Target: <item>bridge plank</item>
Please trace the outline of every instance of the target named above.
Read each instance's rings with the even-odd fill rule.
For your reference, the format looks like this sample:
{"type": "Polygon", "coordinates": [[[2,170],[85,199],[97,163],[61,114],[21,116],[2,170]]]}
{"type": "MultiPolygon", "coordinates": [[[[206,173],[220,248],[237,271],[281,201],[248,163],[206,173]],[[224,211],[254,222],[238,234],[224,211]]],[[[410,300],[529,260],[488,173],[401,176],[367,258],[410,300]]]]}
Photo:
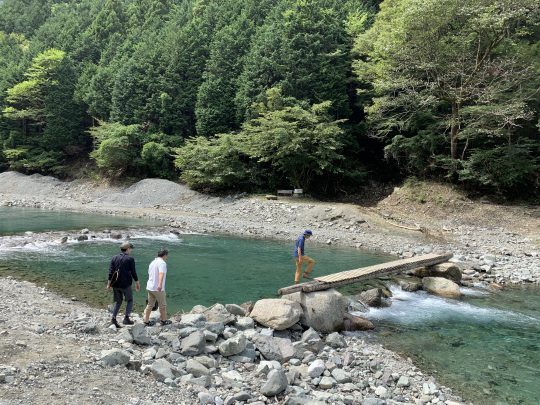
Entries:
{"type": "Polygon", "coordinates": [[[315,278],[313,281],[282,288],[278,290],[278,294],[284,295],[299,291],[308,292],[323,290],[350,284],[367,279],[414,269],[420,267],[429,266],[448,261],[453,256],[451,252],[443,254],[430,254],[388,262],[357,269],[341,272],[315,278]]]}

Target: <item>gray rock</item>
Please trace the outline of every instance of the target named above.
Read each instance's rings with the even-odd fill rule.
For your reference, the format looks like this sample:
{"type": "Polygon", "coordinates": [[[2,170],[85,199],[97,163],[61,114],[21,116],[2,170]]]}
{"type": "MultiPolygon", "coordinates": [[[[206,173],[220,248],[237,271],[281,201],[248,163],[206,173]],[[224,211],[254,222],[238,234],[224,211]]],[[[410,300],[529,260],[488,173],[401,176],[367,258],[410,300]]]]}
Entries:
{"type": "Polygon", "coordinates": [[[151,343],[151,338],[148,334],[144,324],[140,323],[136,323],[132,328],[131,332],[133,337],[133,342],[140,345],[150,345],[151,343]]]}
{"type": "Polygon", "coordinates": [[[254,327],[254,322],[252,318],[250,317],[241,317],[239,318],[238,318],[235,324],[235,326],[238,330],[242,330],[253,329],[254,327]]]}
{"type": "Polygon", "coordinates": [[[221,304],[216,304],[209,308],[203,313],[206,318],[208,322],[220,322],[226,325],[234,322],[236,317],[232,314],[221,304]]]}
{"type": "Polygon", "coordinates": [[[258,334],[253,336],[252,341],[255,346],[266,360],[275,360],[281,362],[287,361],[295,356],[295,349],[290,340],[281,338],[265,336],[258,334]]]}
{"type": "Polygon", "coordinates": [[[236,355],[231,356],[228,358],[231,362],[232,361],[243,363],[252,363],[256,360],[257,356],[257,352],[256,352],[254,344],[251,342],[247,342],[246,347],[243,351],[236,355]]]}
{"type": "Polygon", "coordinates": [[[202,364],[197,361],[193,359],[188,359],[186,365],[186,371],[191,374],[195,377],[199,377],[205,375],[209,375],[210,373],[209,369],[202,364]]]}
{"type": "Polygon", "coordinates": [[[322,377],[318,385],[320,388],[325,389],[330,389],[334,386],[336,382],[333,378],[325,376],[323,377],[322,377]]]}
{"type": "Polygon", "coordinates": [[[348,302],[346,298],[334,289],[307,293],[299,292],[290,294],[286,297],[300,303],[303,311],[300,321],[305,325],[312,327],[316,330],[322,332],[331,332],[342,329],[343,323],[343,319],[348,307],[348,302]]]}
{"type": "Polygon", "coordinates": [[[350,374],[342,369],[338,368],[335,368],[331,373],[332,376],[338,384],[342,384],[347,383],[352,381],[351,376],[350,374]]]}
{"type": "Polygon", "coordinates": [[[188,336],[199,329],[195,327],[191,326],[181,328],[178,332],[178,336],[181,338],[184,338],[188,336]]]}
{"type": "Polygon", "coordinates": [[[185,356],[195,356],[203,353],[205,348],[205,337],[202,331],[195,331],[181,341],[180,349],[180,353],[185,356]]]}
{"type": "Polygon", "coordinates": [[[159,381],[163,382],[169,378],[173,380],[176,378],[173,372],[173,366],[169,362],[164,359],[159,359],[154,362],[151,367],[151,371],[155,378],[159,381]]]}
{"type": "Polygon", "coordinates": [[[382,400],[378,398],[369,397],[363,399],[361,404],[364,405],[386,405],[386,401],[382,400]]]}
{"type": "Polygon", "coordinates": [[[207,392],[200,392],[197,394],[198,398],[199,404],[204,405],[210,404],[214,404],[214,396],[211,394],[207,392]]]}
{"type": "Polygon", "coordinates": [[[324,342],[321,338],[318,332],[314,329],[310,327],[310,328],[305,331],[302,335],[301,341],[306,344],[306,348],[316,353],[318,353],[324,346],[324,342]]]}
{"type": "Polygon", "coordinates": [[[231,338],[226,340],[219,344],[218,348],[221,355],[226,357],[235,355],[240,353],[246,348],[247,340],[245,336],[240,332],[231,338]]]}
{"type": "Polygon", "coordinates": [[[185,384],[196,385],[207,388],[211,385],[212,381],[211,382],[211,378],[209,375],[205,375],[198,377],[194,377],[192,374],[188,374],[181,377],[181,383],[185,384]]]}
{"type": "Polygon", "coordinates": [[[86,235],[80,235],[76,237],[77,241],[84,241],[88,240],[88,236],[86,235]]]}
{"type": "Polygon", "coordinates": [[[238,305],[234,304],[226,304],[225,307],[230,314],[231,312],[231,314],[243,317],[247,314],[246,313],[245,309],[238,305]]]}
{"type": "Polygon", "coordinates": [[[422,283],[420,279],[416,278],[411,278],[409,279],[401,279],[398,281],[399,285],[403,291],[412,292],[419,291],[422,287],[422,283]]]}
{"type": "Polygon", "coordinates": [[[129,353],[123,350],[117,349],[112,349],[110,350],[102,351],[100,359],[105,365],[110,366],[123,365],[127,365],[130,359],[129,353]]]}
{"type": "Polygon", "coordinates": [[[375,395],[385,398],[387,396],[388,392],[387,388],[383,386],[378,386],[375,390],[375,395]]]}
{"type": "Polygon", "coordinates": [[[359,294],[359,300],[371,307],[380,307],[382,303],[383,293],[381,289],[379,288],[375,288],[363,292],[359,294]]]}
{"type": "Polygon", "coordinates": [[[397,382],[397,387],[407,387],[410,385],[409,378],[406,376],[402,375],[397,382]]]}
{"type": "Polygon", "coordinates": [[[129,343],[133,343],[133,337],[130,331],[126,328],[122,328],[116,337],[117,337],[118,341],[122,340],[127,342],[129,343]]]}
{"type": "Polygon", "coordinates": [[[205,316],[202,314],[195,314],[191,313],[189,314],[183,314],[181,317],[180,323],[179,324],[179,328],[188,327],[199,327],[205,324],[207,320],[205,316]]]}
{"type": "Polygon", "coordinates": [[[211,332],[217,334],[215,335],[219,335],[224,332],[225,326],[223,322],[209,322],[205,325],[205,329],[211,332]]]}
{"type": "Polygon", "coordinates": [[[324,361],[320,359],[317,359],[311,363],[308,368],[308,373],[311,378],[315,378],[321,376],[324,372],[326,368],[325,365],[324,361]]]}
{"type": "Polygon", "coordinates": [[[198,356],[193,358],[195,360],[209,369],[215,368],[217,367],[217,363],[215,359],[209,356],[198,356]]]}
{"type": "Polygon", "coordinates": [[[282,369],[274,370],[269,371],[267,378],[268,378],[265,384],[261,388],[260,392],[267,397],[274,396],[284,391],[287,387],[288,383],[285,371],[282,369]]]}
{"type": "Polygon", "coordinates": [[[343,336],[337,332],[336,332],[329,334],[326,338],[326,342],[330,347],[335,348],[343,348],[347,346],[346,342],[343,336]]]}
{"type": "Polygon", "coordinates": [[[439,277],[425,277],[422,279],[424,291],[425,290],[430,293],[445,297],[452,298],[459,298],[461,295],[461,293],[458,285],[452,281],[445,278],[439,277]]]}
{"type": "Polygon", "coordinates": [[[302,315],[302,307],[296,302],[291,301],[287,299],[263,299],[256,302],[253,309],[250,314],[253,319],[262,325],[277,330],[283,330],[288,328],[297,323],[302,315]]]}

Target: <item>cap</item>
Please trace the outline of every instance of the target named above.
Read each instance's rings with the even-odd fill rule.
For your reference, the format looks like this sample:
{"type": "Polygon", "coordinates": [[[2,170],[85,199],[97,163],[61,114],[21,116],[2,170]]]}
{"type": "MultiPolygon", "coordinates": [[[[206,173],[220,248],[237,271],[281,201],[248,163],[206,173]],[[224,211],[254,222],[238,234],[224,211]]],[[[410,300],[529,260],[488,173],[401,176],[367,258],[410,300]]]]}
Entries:
{"type": "Polygon", "coordinates": [[[129,242],[125,241],[127,242],[123,242],[120,247],[121,250],[126,250],[130,248],[133,249],[133,244],[129,242]]]}
{"type": "Polygon", "coordinates": [[[313,234],[311,230],[307,229],[304,231],[304,235],[311,235],[313,234]]]}

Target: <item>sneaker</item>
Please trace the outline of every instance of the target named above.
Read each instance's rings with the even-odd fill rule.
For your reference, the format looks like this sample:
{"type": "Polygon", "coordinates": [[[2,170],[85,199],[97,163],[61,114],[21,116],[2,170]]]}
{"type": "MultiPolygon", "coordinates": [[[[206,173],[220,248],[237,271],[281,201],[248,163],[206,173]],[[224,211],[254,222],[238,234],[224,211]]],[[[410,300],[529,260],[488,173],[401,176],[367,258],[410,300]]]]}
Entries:
{"type": "Polygon", "coordinates": [[[154,326],[156,322],[154,320],[150,320],[146,322],[144,322],[144,325],[150,327],[150,326],[154,326]]]}
{"type": "Polygon", "coordinates": [[[111,321],[112,326],[113,325],[115,325],[116,328],[121,328],[121,326],[114,317],[111,321]]]}
{"type": "Polygon", "coordinates": [[[170,320],[166,320],[164,321],[160,321],[162,327],[163,326],[172,324],[172,321],[170,320]]]}
{"type": "Polygon", "coordinates": [[[135,322],[130,319],[126,317],[126,319],[125,317],[122,323],[125,325],[133,325],[135,322]]]}

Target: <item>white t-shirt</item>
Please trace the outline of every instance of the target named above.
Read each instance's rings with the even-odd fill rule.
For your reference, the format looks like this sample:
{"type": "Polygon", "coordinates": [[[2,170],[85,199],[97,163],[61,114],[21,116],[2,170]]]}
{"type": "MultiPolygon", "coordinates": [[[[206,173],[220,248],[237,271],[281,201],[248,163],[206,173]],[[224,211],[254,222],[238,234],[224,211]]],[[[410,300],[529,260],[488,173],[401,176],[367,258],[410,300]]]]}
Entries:
{"type": "Polygon", "coordinates": [[[166,279],[167,267],[166,262],[162,258],[158,257],[151,262],[149,266],[148,271],[149,278],[147,284],[147,291],[158,291],[159,279],[159,273],[163,273],[163,280],[162,287],[161,291],[165,291],[165,283],[166,279]]]}

